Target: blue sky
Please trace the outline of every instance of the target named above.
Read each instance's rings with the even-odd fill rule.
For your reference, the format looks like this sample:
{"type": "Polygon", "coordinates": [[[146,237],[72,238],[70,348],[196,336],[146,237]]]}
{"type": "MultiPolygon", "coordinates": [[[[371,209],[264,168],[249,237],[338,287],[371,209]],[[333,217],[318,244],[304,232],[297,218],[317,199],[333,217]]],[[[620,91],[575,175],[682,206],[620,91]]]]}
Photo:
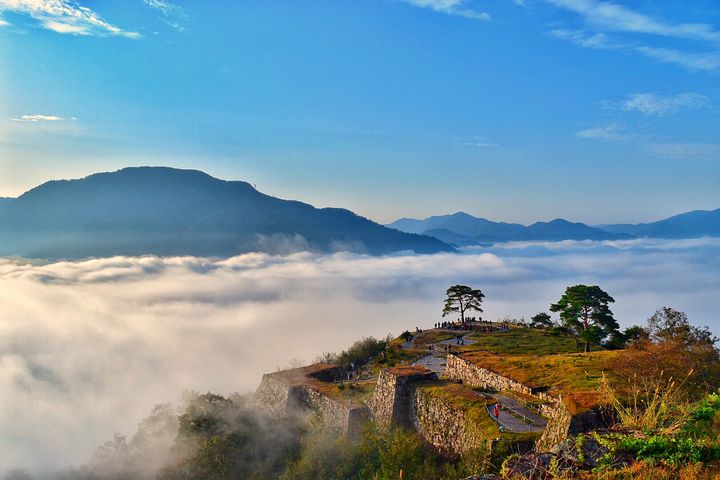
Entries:
{"type": "Polygon", "coordinates": [[[324,206],[343,206],[381,222],[462,210],[492,219],[525,222],[558,217],[593,223],[651,220],[690,209],[720,208],[720,5],[717,1],[469,0],[186,1],[0,0],[0,196],[14,196],[51,178],[71,178],[132,165],[166,165],[201,169],[221,178],[248,180],[265,193],[324,206]]]}

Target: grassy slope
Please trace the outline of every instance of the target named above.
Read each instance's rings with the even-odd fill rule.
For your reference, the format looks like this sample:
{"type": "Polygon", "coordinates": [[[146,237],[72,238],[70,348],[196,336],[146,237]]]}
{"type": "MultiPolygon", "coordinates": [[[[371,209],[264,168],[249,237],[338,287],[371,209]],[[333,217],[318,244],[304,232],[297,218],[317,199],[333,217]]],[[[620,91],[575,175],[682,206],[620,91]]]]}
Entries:
{"type": "Polygon", "coordinates": [[[461,350],[460,355],[465,359],[482,367],[513,379],[529,386],[539,388],[546,387],[551,395],[562,395],[566,404],[571,411],[576,412],[591,408],[598,404],[597,388],[603,373],[612,381],[612,362],[617,356],[619,352],[600,350],[588,353],[577,353],[575,339],[568,337],[547,335],[541,330],[514,328],[509,331],[486,334],[480,333],[471,336],[478,342],[461,350]]]}
{"type": "MultiPolygon", "coordinates": [[[[499,354],[522,355],[546,355],[564,353],[576,353],[582,351],[582,344],[579,348],[573,338],[565,336],[552,336],[542,330],[521,328],[512,328],[508,331],[498,331],[490,333],[474,333],[469,337],[477,342],[467,348],[472,349],[483,350],[499,354]]],[[[599,346],[593,348],[600,350],[599,346]]]]}

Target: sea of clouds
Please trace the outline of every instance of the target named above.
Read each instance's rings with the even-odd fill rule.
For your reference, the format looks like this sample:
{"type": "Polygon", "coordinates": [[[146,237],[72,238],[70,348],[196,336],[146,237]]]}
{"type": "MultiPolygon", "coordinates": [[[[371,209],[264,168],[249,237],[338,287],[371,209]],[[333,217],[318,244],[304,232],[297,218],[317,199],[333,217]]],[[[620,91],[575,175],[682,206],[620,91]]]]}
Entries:
{"type": "Polygon", "coordinates": [[[674,241],[515,243],[451,254],[372,257],[348,254],[320,255],[301,253],[285,256],[247,254],[227,259],[138,257],[116,257],[73,262],[38,263],[0,258],[0,472],[17,466],[35,471],[83,463],[97,446],[117,432],[130,433],[155,404],[177,401],[184,391],[245,392],[255,388],[263,373],[301,361],[310,362],[324,352],[341,350],[363,335],[381,337],[417,327],[426,328],[439,320],[445,288],[458,282],[481,288],[487,296],[484,318],[531,316],[558,299],[566,286],[579,283],[598,284],[616,299],[613,309],[622,325],[641,324],[658,308],[665,305],[687,312],[692,322],[720,332],[720,238],[674,241]]]}

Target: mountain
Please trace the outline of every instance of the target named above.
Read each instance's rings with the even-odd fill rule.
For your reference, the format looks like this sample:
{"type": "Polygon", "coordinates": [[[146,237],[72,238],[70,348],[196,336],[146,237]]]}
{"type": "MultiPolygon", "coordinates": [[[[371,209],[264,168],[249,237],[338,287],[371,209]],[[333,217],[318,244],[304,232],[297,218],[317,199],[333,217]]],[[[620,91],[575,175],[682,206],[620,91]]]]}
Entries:
{"type": "Polygon", "coordinates": [[[519,224],[514,224],[499,222],[495,222],[482,218],[478,218],[463,212],[459,212],[449,215],[435,216],[420,220],[405,218],[395,221],[387,226],[403,231],[411,233],[422,233],[429,230],[438,229],[444,229],[464,236],[475,237],[480,235],[500,238],[515,235],[523,231],[525,227],[519,224]]]}
{"type": "Polygon", "coordinates": [[[581,223],[570,222],[566,220],[558,218],[549,222],[537,222],[527,227],[524,232],[514,237],[515,240],[551,240],[555,241],[564,240],[611,240],[629,238],[630,235],[623,233],[613,233],[581,223]]]}
{"type": "Polygon", "coordinates": [[[613,233],[581,223],[573,223],[563,219],[556,219],[549,222],[537,222],[529,226],[518,224],[492,221],[482,218],[478,218],[463,212],[459,212],[451,215],[434,216],[423,220],[404,218],[387,225],[403,231],[429,235],[456,246],[478,245],[489,242],[524,241],[594,240],[608,240],[630,238],[629,234],[623,232],[613,233]]]}
{"type": "Polygon", "coordinates": [[[431,229],[426,231],[422,234],[433,237],[447,244],[459,247],[466,246],[491,246],[493,241],[497,241],[498,240],[493,240],[483,243],[479,237],[471,237],[455,233],[446,229],[431,229]]]}
{"type": "Polygon", "coordinates": [[[344,209],[315,207],[298,201],[282,200],[259,192],[246,182],[219,180],[199,171],[156,167],[141,167],[94,175],[78,180],[49,181],[16,198],[0,202],[0,255],[49,258],[147,254],[179,255],[227,256],[250,251],[281,253],[302,250],[325,252],[344,250],[374,254],[383,254],[401,250],[429,253],[454,250],[450,246],[432,237],[407,233],[385,227],[344,209]]]}
{"type": "Polygon", "coordinates": [[[626,233],[640,237],[663,238],[695,238],[705,236],[720,236],[720,209],[710,211],[697,210],[673,216],[653,223],[631,224],[620,224],[602,225],[598,227],[610,232],[617,233],[626,233]]]}

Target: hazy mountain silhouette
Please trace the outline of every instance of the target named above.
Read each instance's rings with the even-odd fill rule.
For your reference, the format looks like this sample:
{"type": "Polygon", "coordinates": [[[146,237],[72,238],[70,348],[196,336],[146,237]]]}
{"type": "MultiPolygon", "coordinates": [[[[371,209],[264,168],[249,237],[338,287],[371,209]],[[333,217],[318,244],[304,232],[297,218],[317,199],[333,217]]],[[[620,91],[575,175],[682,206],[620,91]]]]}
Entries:
{"type": "Polygon", "coordinates": [[[499,238],[511,236],[520,233],[526,228],[522,225],[509,223],[495,222],[482,218],[478,218],[463,212],[459,212],[448,215],[434,216],[421,220],[406,218],[399,219],[387,226],[403,231],[413,233],[421,233],[429,230],[438,229],[442,229],[468,237],[474,237],[480,235],[487,235],[499,238]]]}
{"type": "Polygon", "coordinates": [[[528,226],[513,223],[495,222],[482,218],[478,218],[463,212],[459,212],[449,215],[435,216],[422,220],[402,218],[387,226],[408,232],[425,234],[437,237],[445,242],[458,246],[476,245],[491,242],[522,241],[597,240],[605,240],[631,238],[629,234],[622,232],[613,233],[581,223],[573,223],[563,219],[556,219],[549,222],[538,222],[528,226]]]}
{"type": "Polygon", "coordinates": [[[465,246],[492,246],[493,242],[501,241],[502,240],[492,236],[485,236],[471,237],[455,233],[446,229],[431,229],[425,231],[423,234],[431,236],[436,238],[447,244],[460,247],[465,246]],[[484,242],[479,239],[485,238],[484,242]]]}
{"type": "Polygon", "coordinates": [[[278,253],[306,250],[322,252],[348,251],[382,254],[403,250],[427,253],[453,250],[450,246],[432,237],[406,233],[385,227],[344,209],[334,208],[319,209],[305,203],[279,199],[259,192],[246,182],[219,180],[199,171],[156,167],[126,168],[112,173],[99,173],[80,180],[51,181],[32,189],[16,199],[0,200],[0,255],[53,258],[143,254],[225,256],[251,251],[278,253]]]}
{"type": "Polygon", "coordinates": [[[673,216],[653,223],[600,225],[600,228],[613,233],[628,233],[640,237],[669,238],[695,238],[705,236],[720,236],[720,209],[710,211],[704,210],[697,210],[673,216]]]}

